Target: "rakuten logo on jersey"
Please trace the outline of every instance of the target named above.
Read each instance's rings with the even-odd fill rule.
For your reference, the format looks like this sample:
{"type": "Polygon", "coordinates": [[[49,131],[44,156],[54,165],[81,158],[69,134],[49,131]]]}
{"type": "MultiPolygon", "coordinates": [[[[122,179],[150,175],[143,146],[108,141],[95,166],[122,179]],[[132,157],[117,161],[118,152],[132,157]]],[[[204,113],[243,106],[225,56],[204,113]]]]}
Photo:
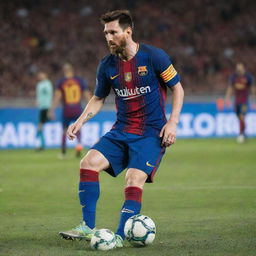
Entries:
{"type": "Polygon", "coordinates": [[[124,101],[125,100],[129,100],[138,97],[142,96],[144,94],[151,92],[151,90],[150,86],[146,86],[144,87],[138,87],[132,88],[130,89],[126,87],[127,88],[121,89],[115,89],[117,96],[122,97],[124,101]]]}

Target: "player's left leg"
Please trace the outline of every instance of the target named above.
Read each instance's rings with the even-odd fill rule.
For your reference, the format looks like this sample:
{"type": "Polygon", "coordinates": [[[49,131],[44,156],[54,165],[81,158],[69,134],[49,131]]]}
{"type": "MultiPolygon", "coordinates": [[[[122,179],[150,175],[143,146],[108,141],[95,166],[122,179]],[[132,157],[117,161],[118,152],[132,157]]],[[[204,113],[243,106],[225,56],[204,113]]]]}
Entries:
{"type": "Polygon", "coordinates": [[[245,141],[245,131],[246,127],[245,122],[245,117],[247,110],[247,105],[245,104],[241,104],[243,105],[240,105],[236,112],[239,120],[239,136],[237,138],[237,142],[240,143],[244,143],[245,141]]]}
{"type": "Polygon", "coordinates": [[[81,152],[83,148],[81,141],[81,133],[79,130],[77,133],[77,144],[75,148],[76,153],[76,157],[80,158],[79,157],[81,156],[81,152]]]}
{"type": "Polygon", "coordinates": [[[141,207],[141,203],[143,188],[145,182],[153,182],[153,178],[158,168],[162,158],[165,152],[165,148],[161,148],[161,141],[159,137],[145,137],[132,135],[128,135],[132,140],[128,142],[129,150],[129,157],[128,170],[126,174],[125,183],[125,201],[121,210],[120,216],[120,220],[118,228],[116,233],[119,238],[117,241],[118,242],[117,247],[122,247],[122,242],[125,237],[124,232],[124,226],[128,218],[132,216],[140,213],[141,207]]]}
{"type": "Polygon", "coordinates": [[[40,140],[39,141],[40,144],[38,148],[35,149],[38,151],[43,150],[45,147],[45,142],[43,132],[43,126],[47,121],[48,120],[47,117],[47,111],[49,110],[45,109],[41,109],[43,110],[40,110],[39,117],[39,121],[37,129],[37,133],[36,137],[40,140]]]}
{"type": "Polygon", "coordinates": [[[124,226],[127,220],[132,216],[140,213],[141,207],[141,203],[142,197],[143,187],[148,177],[148,176],[144,171],[134,168],[129,168],[127,171],[125,179],[125,201],[122,207],[121,211],[119,224],[118,228],[116,232],[117,236],[117,243],[118,241],[117,247],[122,247],[122,243],[125,238],[124,231],[124,226]]]}

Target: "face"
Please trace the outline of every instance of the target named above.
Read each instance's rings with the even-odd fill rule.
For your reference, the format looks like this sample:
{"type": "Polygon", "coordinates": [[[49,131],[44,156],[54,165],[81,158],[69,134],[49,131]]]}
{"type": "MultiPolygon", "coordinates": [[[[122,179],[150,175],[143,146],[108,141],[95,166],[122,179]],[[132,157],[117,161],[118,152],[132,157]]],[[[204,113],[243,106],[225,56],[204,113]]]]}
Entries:
{"type": "Polygon", "coordinates": [[[106,23],[104,27],[104,31],[105,37],[111,53],[112,54],[116,55],[121,54],[123,53],[125,48],[127,44],[127,38],[128,38],[130,34],[129,30],[131,29],[129,28],[123,30],[120,26],[118,20],[114,20],[116,21],[113,21],[106,23]]]}
{"type": "Polygon", "coordinates": [[[43,72],[39,72],[37,75],[37,79],[40,81],[45,79],[46,78],[46,74],[43,72]]]}
{"type": "Polygon", "coordinates": [[[239,75],[243,75],[245,72],[245,68],[243,64],[242,63],[238,63],[236,66],[236,71],[239,75]]]}
{"type": "Polygon", "coordinates": [[[63,67],[63,71],[64,75],[68,77],[72,77],[73,75],[73,68],[69,65],[67,64],[66,66],[66,63],[63,67]]]}

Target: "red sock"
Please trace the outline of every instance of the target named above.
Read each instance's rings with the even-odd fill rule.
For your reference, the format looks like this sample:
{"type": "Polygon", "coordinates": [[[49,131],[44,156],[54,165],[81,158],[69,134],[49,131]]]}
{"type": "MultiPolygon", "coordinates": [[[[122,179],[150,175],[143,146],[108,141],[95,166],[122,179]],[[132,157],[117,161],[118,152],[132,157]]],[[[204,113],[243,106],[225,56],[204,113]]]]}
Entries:
{"type": "Polygon", "coordinates": [[[125,200],[133,200],[138,202],[141,203],[142,198],[142,194],[143,190],[141,188],[133,186],[131,186],[126,188],[125,189],[125,200]]]}
{"type": "Polygon", "coordinates": [[[240,134],[244,134],[245,132],[245,121],[242,119],[239,120],[240,128],[240,134]]]}
{"type": "Polygon", "coordinates": [[[80,182],[99,182],[99,173],[96,171],[91,170],[87,169],[80,169],[80,182]]]}

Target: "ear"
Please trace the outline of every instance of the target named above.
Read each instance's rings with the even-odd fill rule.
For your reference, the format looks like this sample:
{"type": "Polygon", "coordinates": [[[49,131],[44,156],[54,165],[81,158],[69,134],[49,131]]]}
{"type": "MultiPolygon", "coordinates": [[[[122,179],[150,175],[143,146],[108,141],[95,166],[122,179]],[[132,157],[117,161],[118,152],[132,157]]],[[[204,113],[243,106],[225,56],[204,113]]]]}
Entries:
{"type": "Polygon", "coordinates": [[[126,32],[128,36],[132,36],[132,31],[131,27],[128,27],[126,30],[126,32]]]}

